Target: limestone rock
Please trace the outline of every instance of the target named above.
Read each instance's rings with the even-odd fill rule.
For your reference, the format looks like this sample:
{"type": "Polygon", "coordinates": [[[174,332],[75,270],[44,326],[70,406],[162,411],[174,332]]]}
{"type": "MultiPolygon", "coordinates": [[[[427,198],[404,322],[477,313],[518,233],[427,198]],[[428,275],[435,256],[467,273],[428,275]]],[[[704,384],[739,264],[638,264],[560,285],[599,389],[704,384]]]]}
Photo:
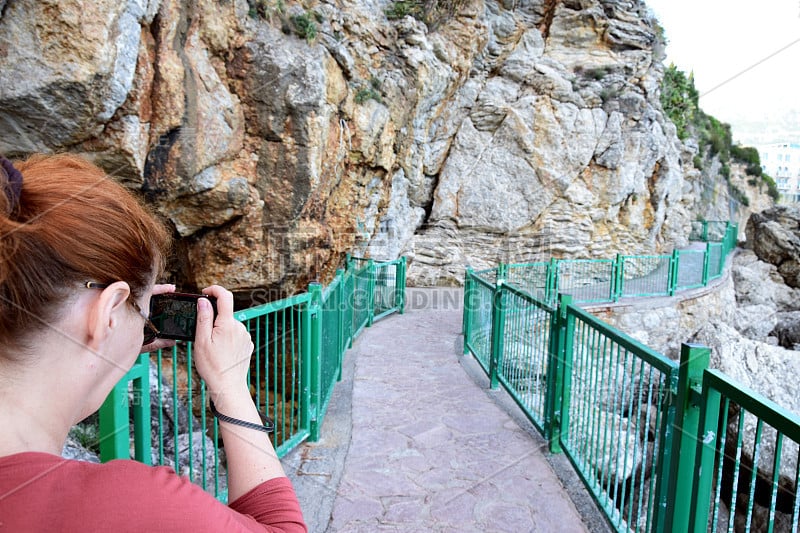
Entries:
{"type": "Polygon", "coordinates": [[[280,14],[248,0],[137,0],[92,2],[20,0],[5,4],[0,25],[0,67],[6,75],[0,83],[0,151],[9,154],[68,150],[86,155],[147,200],[175,231],[178,254],[169,276],[186,288],[218,282],[238,291],[243,302],[251,290],[288,295],[314,279],[329,280],[346,252],[386,259],[409,255],[409,284],[459,284],[465,267],[546,258],[661,252],[685,244],[690,223],[703,208],[701,175],[692,169],[692,146],[680,144],[659,102],[663,53],[654,21],[639,2],[588,0],[521,5],[493,0],[470,0],[426,24],[411,16],[388,21],[383,3],[291,4],[280,14]]]}
{"type": "Polygon", "coordinates": [[[800,289],[800,209],[788,206],[777,206],[760,213],[753,213],[747,223],[747,240],[757,256],[764,261],[775,265],[788,286],[800,289]]]}
{"type": "Polygon", "coordinates": [[[11,2],[4,10],[0,25],[3,76],[0,82],[0,120],[5,131],[13,134],[0,136],[0,151],[7,154],[58,149],[80,142],[96,135],[124,102],[133,84],[141,34],[140,25],[149,17],[148,3],[134,0],[119,2],[109,0],[87,3],[74,0],[30,2],[11,2]]]}

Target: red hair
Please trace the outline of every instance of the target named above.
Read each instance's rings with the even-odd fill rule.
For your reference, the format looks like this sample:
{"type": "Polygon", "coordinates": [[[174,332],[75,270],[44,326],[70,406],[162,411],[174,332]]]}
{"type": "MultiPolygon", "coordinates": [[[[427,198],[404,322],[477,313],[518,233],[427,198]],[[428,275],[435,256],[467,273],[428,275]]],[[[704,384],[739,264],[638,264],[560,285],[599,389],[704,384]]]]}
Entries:
{"type": "Polygon", "coordinates": [[[36,155],[14,165],[24,175],[19,205],[14,206],[4,192],[8,185],[0,173],[0,344],[5,346],[24,345],[27,334],[55,321],[64,301],[87,280],[105,283],[124,281],[129,284],[134,298],[141,296],[154,278],[162,272],[170,241],[167,231],[139,202],[130,192],[107,176],[104,171],[79,156],[65,154],[49,156],[36,155]]]}

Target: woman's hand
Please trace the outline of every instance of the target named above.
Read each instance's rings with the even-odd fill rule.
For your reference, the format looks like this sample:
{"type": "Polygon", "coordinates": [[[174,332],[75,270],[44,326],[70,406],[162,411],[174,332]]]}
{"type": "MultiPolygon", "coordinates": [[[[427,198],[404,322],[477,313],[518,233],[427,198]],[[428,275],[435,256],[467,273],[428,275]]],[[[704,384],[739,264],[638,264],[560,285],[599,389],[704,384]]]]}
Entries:
{"type": "MultiPolygon", "coordinates": [[[[143,346],[140,352],[151,352],[166,348],[170,348],[176,344],[175,340],[169,339],[157,339],[152,342],[143,346]]],[[[155,284],[151,295],[171,293],[175,292],[176,288],[174,284],[155,284]]],[[[149,308],[148,310],[147,309],[149,315],[149,308]]]]}
{"type": "Polygon", "coordinates": [[[198,373],[206,382],[213,401],[219,405],[217,396],[230,392],[240,393],[247,390],[246,378],[254,346],[246,327],[233,317],[233,294],[222,287],[214,285],[203,290],[204,294],[216,297],[218,315],[214,321],[212,306],[207,299],[198,298],[198,313],[196,333],[194,344],[194,360],[198,373]]]}

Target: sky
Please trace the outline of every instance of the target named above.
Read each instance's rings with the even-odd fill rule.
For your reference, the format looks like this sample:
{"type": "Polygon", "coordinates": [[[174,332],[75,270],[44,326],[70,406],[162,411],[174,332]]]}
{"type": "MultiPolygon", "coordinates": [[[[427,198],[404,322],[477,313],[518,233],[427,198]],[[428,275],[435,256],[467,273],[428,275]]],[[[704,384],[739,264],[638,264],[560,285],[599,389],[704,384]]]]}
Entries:
{"type": "Polygon", "coordinates": [[[696,86],[700,94],[700,108],[723,122],[731,124],[734,140],[750,145],[778,141],[800,142],[800,0],[645,0],[664,29],[667,40],[667,66],[671,61],[681,70],[694,73],[696,86]]]}

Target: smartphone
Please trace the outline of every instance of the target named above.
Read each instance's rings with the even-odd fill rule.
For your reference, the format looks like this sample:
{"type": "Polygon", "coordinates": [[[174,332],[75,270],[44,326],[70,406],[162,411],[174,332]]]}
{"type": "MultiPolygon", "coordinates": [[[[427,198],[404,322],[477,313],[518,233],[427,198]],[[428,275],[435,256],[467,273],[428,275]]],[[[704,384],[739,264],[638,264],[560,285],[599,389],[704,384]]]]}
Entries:
{"type": "Polygon", "coordinates": [[[211,302],[215,319],[217,315],[216,298],[200,294],[178,293],[165,293],[151,296],[150,305],[150,319],[159,331],[158,338],[193,341],[195,337],[197,320],[197,302],[199,298],[206,298],[211,302]]]}

